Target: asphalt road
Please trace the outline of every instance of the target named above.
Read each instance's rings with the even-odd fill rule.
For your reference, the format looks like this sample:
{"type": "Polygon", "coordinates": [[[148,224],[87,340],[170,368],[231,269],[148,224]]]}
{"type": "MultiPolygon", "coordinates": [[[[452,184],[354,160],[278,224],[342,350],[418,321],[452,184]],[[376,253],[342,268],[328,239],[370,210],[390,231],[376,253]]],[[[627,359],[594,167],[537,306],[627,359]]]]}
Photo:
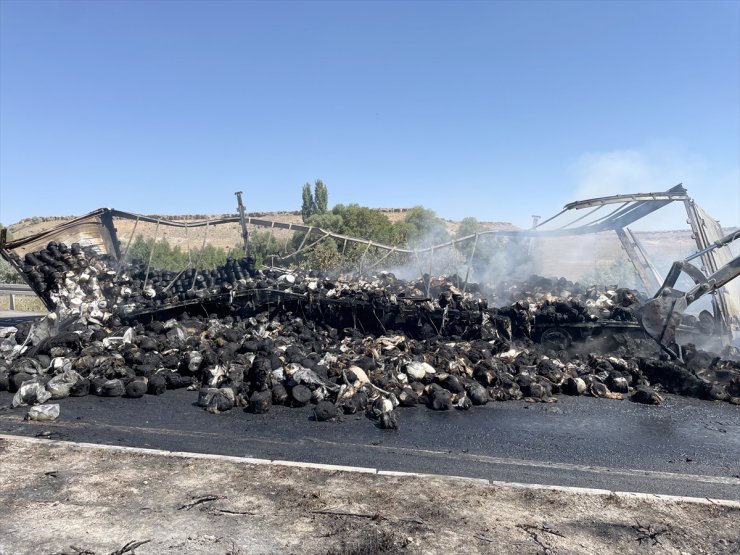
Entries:
{"type": "Polygon", "coordinates": [[[4,311],[0,310],[0,327],[9,326],[13,326],[21,322],[35,320],[45,315],[45,313],[33,312],[11,311],[4,311]]]}
{"type": "Polygon", "coordinates": [[[215,416],[194,405],[197,393],[183,390],[137,399],[87,397],[60,399],[61,417],[54,423],[23,422],[27,408],[9,409],[11,394],[0,392],[0,432],[74,441],[273,459],[371,467],[377,469],[477,477],[493,480],[740,500],[740,407],[729,404],[668,396],[664,405],[655,407],[602,399],[560,397],[556,404],[532,404],[524,402],[493,403],[464,412],[435,412],[422,407],[400,410],[400,431],[383,431],[364,415],[343,416],[341,423],[314,422],[310,408],[298,409],[275,407],[266,415],[253,415],[238,409],[215,416]]]}

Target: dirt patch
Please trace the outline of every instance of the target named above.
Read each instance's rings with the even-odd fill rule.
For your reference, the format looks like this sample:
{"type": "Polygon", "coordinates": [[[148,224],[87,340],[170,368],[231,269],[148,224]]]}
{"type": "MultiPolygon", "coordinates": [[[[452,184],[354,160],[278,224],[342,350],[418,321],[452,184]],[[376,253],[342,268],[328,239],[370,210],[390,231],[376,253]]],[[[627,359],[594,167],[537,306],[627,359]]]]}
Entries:
{"type": "Polygon", "coordinates": [[[140,555],[159,553],[205,554],[300,553],[323,554],[416,553],[528,553],[534,554],[619,553],[737,553],[740,549],[739,508],[708,504],[489,486],[471,482],[433,478],[385,476],[115,451],[58,442],[46,443],[0,439],[0,554],[63,553],[111,554],[145,541],[134,550],[140,555]]]}

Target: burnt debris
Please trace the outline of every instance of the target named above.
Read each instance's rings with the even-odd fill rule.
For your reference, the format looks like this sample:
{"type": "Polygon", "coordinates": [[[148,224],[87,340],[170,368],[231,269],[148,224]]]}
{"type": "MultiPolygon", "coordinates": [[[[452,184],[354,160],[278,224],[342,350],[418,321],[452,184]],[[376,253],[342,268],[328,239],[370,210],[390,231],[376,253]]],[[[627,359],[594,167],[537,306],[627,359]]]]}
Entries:
{"type": "Polygon", "coordinates": [[[252,259],[229,259],[224,266],[206,271],[187,269],[179,273],[150,270],[143,265],[119,265],[112,257],[95,255],[81,246],[51,243],[42,251],[27,254],[21,264],[28,282],[57,310],[43,322],[0,329],[0,389],[14,393],[12,406],[35,405],[69,396],[136,397],[165,394],[170,389],[187,388],[197,392],[197,405],[215,414],[238,408],[261,415],[276,405],[312,408],[312,419],[335,422],[344,414],[364,413],[388,430],[399,427],[398,408],[425,405],[434,410],[467,410],[489,402],[522,399],[534,402],[552,402],[561,394],[632,400],[639,403],[660,404],[663,392],[740,403],[740,365],[736,350],[728,349],[721,356],[686,347],[684,364],[671,361],[640,333],[634,312],[642,301],[632,290],[583,287],[566,281],[537,278],[503,287],[507,303],[499,308],[488,305],[491,292],[473,284],[462,287],[457,276],[402,281],[387,271],[371,278],[321,275],[315,272],[256,269],[252,259]]]}

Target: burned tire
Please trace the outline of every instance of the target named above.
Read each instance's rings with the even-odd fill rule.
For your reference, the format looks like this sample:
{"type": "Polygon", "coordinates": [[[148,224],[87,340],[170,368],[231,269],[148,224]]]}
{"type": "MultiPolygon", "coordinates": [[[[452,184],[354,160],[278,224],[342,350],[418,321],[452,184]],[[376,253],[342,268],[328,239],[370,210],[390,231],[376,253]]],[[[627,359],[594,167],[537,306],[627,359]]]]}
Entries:
{"type": "Polygon", "coordinates": [[[546,348],[556,351],[565,350],[571,346],[572,342],[572,338],[570,334],[566,329],[559,327],[552,327],[543,331],[540,338],[540,343],[546,348]]]}

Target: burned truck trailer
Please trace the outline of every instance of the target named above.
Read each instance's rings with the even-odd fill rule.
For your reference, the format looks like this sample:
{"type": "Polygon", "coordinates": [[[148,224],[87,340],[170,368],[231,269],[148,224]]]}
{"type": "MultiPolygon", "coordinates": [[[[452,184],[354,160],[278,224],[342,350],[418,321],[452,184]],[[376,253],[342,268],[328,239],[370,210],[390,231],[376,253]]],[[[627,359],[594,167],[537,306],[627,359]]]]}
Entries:
{"type": "MultiPolygon", "coordinates": [[[[711,311],[701,311],[698,316],[674,317],[675,333],[670,336],[671,341],[676,340],[680,343],[695,343],[712,348],[730,344],[740,329],[740,280],[733,279],[737,276],[738,257],[732,252],[731,243],[738,237],[735,231],[726,236],[720,225],[688,195],[686,189],[680,184],[664,192],[627,194],[603,197],[569,203],[557,214],[536,225],[531,230],[520,232],[533,238],[585,236],[611,231],[615,233],[639,280],[648,294],[662,295],[668,285],[674,286],[682,269],[696,283],[711,291],[711,311]],[[674,264],[664,279],[651,260],[638,237],[628,226],[673,203],[679,203],[684,207],[697,252],[674,264]],[[713,276],[723,276],[721,286],[715,285],[713,276]],[[700,269],[689,263],[693,260],[701,261],[700,269]],[[573,219],[573,211],[586,211],[573,219]]],[[[572,326],[568,329],[543,329],[544,338],[561,343],[569,341],[571,335],[578,337],[591,337],[594,332],[599,333],[609,328],[635,327],[635,323],[612,322],[601,322],[595,327],[591,324],[572,326]]],[[[648,332],[659,343],[664,344],[663,336],[648,332]]]]}
{"type": "MultiPolygon", "coordinates": [[[[740,403],[740,369],[733,350],[724,350],[719,357],[688,348],[681,364],[659,357],[656,344],[643,333],[636,316],[641,300],[630,290],[605,291],[560,280],[536,279],[519,287],[524,296],[502,306],[490,306],[490,291],[468,280],[468,274],[434,277],[426,272],[412,280],[397,279],[391,272],[368,272],[394,256],[428,257],[467,240],[474,246],[484,232],[426,249],[401,249],[297,224],[274,222],[244,215],[185,222],[102,209],[56,228],[3,244],[1,251],[53,312],[45,321],[53,324],[0,329],[0,388],[14,392],[13,406],[43,403],[52,395],[140,396],[183,387],[198,389],[198,404],[215,413],[241,406],[254,413],[266,412],[272,404],[300,407],[313,403],[315,419],[325,420],[364,411],[383,428],[398,427],[395,407],[422,404],[437,410],[466,409],[495,400],[554,401],[557,394],[584,395],[659,404],[661,391],[740,403]],[[284,260],[328,237],[363,245],[362,271],[348,277],[274,266],[257,268],[248,257],[231,258],[213,268],[200,265],[208,235],[221,225],[269,227],[303,232],[297,251],[285,254],[284,260]],[[148,225],[157,239],[175,227],[202,233],[191,256],[194,264],[178,270],[160,270],[154,265],[155,241],[145,260],[128,261],[136,231],[148,225]],[[585,353],[567,349],[577,334],[594,337],[600,333],[612,342],[601,351],[585,353]],[[123,218],[131,230],[119,238],[123,218]]],[[[543,228],[521,232],[526,239],[548,236],[543,228]]],[[[476,254],[471,248],[467,268],[476,254]]],[[[621,200],[629,205],[643,200],[621,200]]]]}
{"type": "MultiPolygon", "coordinates": [[[[663,192],[611,196],[574,202],[566,205],[561,212],[527,230],[487,230],[427,248],[412,249],[386,245],[364,239],[345,236],[304,224],[279,222],[245,215],[240,202],[240,213],[211,219],[187,221],[129,213],[112,209],[100,209],[52,229],[10,242],[0,239],[0,254],[8,260],[39,296],[50,311],[57,309],[60,302],[76,304],[68,309],[75,313],[82,309],[105,315],[116,305],[118,316],[130,320],[139,315],[166,317],[193,306],[207,304],[211,310],[232,305],[258,307],[280,303],[303,303],[316,292],[308,290],[297,295],[286,290],[272,290],[258,280],[250,287],[241,286],[242,277],[255,271],[249,258],[228,261],[224,268],[198,268],[208,237],[218,235],[222,226],[239,226],[247,244],[249,226],[275,231],[303,233],[303,240],[292,253],[285,252],[278,262],[286,263],[330,237],[345,248],[348,243],[360,245],[364,252],[357,264],[357,274],[364,275],[381,268],[383,264],[404,259],[418,263],[422,294],[413,299],[404,299],[408,306],[417,306],[431,299],[431,262],[447,250],[466,244],[469,255],[455,283],[464,294],[470,286],[468,280],[476,255],[476,246],[487,237],[515,237],[523,246],[545,239],[586,236],[613,231],[621,244],[645,290],[652,293],[658,290],[663,279],[637,237],[628,226],[669,204],[681,203],[685,208],[704,273],[711,274],[729,262],[732,257],[729,246],[710,249],[722,236],[722,228],[689,197],[682,185],[663,192]],[[165,238],[172,228],[193,233],[194,249],[187,241],[191,266],[180,271],[163,271],[152,266],[152,259],[158,238],[165,238]],[[131,283],[120,287],[100,288],[100,282],[111,283],[132,270],[128,263],[128,254],[135,236],[146,227],[153,241],[149,257],[131,283]],[[64,283],[63,273],[75,270],[83,279],[93,301],[75,300],[70,290],[55,290],[58,283],[64,283]],[[83,248],[88,254],[88,260],[99,259],[103,264],[83,272],[75,258],[83,248]],[[116,223],[126,219],[131,230],[126,237],[119,238],[116,223]],[[70,252],[59,252],[57,245],[67,247],[70,252]]],[[[727,344],[740,323],[740,284],[736,281],[712,293],[712,313],[702,312],[698,325],[678,326],[678,339],[685,342],[705,343],[708,338],[727,344]]],[[[532,330],[533,338],[555,347],[566,347],[573,341],[624,330],[639,333],[640,325],[636,318],[628,315],[615,320],[583,321],[539,321],[532,330]]],[[[385,328],[391,318],[384,323],[375,310],[368,328],[385,328]]],[[[357,303],[352,311],[331,299],[325,300],[336,305],[336,313],[362,313],[357,303]]],[[[440,313],[434,317],[436,327],[443,321],[440,313]]]]}

